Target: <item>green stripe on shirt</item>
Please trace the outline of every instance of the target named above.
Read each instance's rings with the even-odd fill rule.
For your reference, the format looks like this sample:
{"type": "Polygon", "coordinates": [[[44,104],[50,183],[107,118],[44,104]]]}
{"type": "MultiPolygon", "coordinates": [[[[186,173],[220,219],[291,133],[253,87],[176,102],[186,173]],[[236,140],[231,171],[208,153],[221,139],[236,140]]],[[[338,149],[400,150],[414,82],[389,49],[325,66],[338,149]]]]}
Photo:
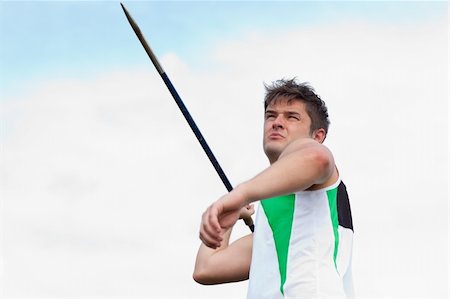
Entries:
{"type": "Polygon", "coordinates": [[[292,227],[295,203],[295,197],[294,193],[289,195],[281,196],[268,199],[261,201],[261,203],[272,231],[275,244],[281,281],[280,282],[280,290],[283,295],[284,291],[283,289],[286,279],[288,252],[292,227]]]}
{"type": "Polygon", "coordinates": [[[330,210],[330,215],[332,223],[333,230],[335,242],[334,247],[334,252],[333,257],[336,270],[337,268],[336,259],[338,251],[339,240],[338,227],[339,223],[338,221],[337,200],[337,187],[335,188],[327,191],[328,202],[330,210]]]}

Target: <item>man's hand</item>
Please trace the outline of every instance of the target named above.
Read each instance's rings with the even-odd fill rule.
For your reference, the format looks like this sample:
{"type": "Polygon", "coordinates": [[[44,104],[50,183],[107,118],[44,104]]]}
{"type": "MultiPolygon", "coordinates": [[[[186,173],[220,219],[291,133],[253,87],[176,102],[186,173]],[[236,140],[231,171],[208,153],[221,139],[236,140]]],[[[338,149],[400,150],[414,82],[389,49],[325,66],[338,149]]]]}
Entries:
{"type": "MultiPolygon", "coordinates": [[[[224,231],[232,227],[241,216],[246,218],[249,213],[249,209],[245,208],[245,200],[241,193],[235,190],[223,196],[209,207],[203,214],[200,229],[200,238],[205,245],[213,249],[220,247],[224,231]],[[244,209],[248,211],[243,211],[244,209]]],[[[250,207],[251,212],[252,207],[250,207]]]]}

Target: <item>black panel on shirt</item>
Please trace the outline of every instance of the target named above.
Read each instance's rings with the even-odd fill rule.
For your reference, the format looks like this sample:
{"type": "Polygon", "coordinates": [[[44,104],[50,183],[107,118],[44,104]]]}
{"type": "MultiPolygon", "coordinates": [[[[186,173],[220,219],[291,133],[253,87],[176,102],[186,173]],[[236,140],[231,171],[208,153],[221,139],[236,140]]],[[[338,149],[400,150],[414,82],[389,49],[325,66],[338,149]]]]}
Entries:
{"type": "Polygon", "coordinates": [[[345,184],[341,181],[338,187],[337,196],[338,221],[340,226],[350,229],[353,231],[353,227],[352,218],[349,200],[348,195],[345,184]]]}

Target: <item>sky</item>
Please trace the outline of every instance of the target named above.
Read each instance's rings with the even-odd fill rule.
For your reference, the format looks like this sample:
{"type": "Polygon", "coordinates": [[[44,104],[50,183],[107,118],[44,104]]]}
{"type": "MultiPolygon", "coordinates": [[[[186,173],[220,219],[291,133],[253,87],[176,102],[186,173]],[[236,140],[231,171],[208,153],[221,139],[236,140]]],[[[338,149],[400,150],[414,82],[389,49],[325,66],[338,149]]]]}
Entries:
{"type": "MultiPolygon", "coordinates": [[[[202,212],[226,191],[133,32],[117,1],[39,2],[0,1],[0,295],[5,298],[245,298],[247,282],[205,287],[192,281],[192,272],[199,243],[198,229],[202,212]]],[[[333,2],[276,1],[190,2],[124,1],[152,47],[233,185],[250,178],[269,165],[262,151],[262,136],[264,83],[294,77],[310,83],[328,106],[331,120],[330,131],[325,144],[331,149],[350,195],[355,233],[353,260],[356,292],[359,298],[449,298],[449,288],[449,9],[448,2],[333,2]]],[[[249,232],[240,222],[234,227],[233,241],[249,232]]]]}

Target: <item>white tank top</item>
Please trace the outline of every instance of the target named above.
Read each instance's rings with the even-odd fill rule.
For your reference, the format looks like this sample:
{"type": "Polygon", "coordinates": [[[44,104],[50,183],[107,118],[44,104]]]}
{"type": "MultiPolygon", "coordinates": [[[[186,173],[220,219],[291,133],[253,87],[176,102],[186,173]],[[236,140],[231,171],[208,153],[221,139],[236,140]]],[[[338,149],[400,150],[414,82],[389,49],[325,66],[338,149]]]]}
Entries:
{"type": "Polygon", "coordinates": [[[288,195],[268,199],[261,201],[256,218],[255,231],[253,235],[253,249],[249,280],[248,299],[307,298],[353,298],[353,290],[351,270],[353,231],[352,219],[348,197],[345,185],[338,179],[336,183],[323,189],[311,191],[303,191],[288,195]]]}

